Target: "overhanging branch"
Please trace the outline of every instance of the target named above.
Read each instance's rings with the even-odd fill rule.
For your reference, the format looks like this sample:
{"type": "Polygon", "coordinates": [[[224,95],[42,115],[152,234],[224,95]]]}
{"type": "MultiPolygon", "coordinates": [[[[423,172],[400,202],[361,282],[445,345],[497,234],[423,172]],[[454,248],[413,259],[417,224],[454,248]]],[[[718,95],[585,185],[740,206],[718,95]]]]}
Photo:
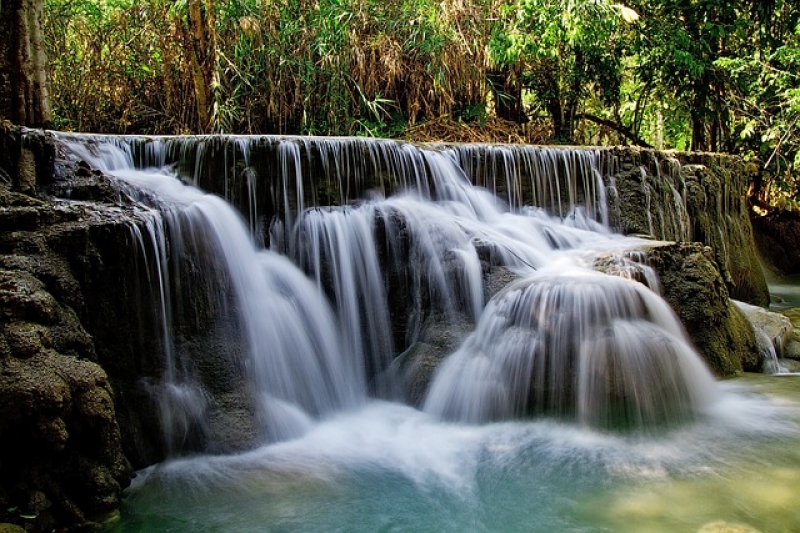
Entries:
{"type": "Polygon", "coordinates": [[[578,114],[578,119],[585,119],[590,121],[612,129],[622,135],[636,145],[641,147],[650,148],[654,147],[635,134],[628,128],[622,125],[607,119],[604,119],[595,115],[586,113],[578,114]]]}

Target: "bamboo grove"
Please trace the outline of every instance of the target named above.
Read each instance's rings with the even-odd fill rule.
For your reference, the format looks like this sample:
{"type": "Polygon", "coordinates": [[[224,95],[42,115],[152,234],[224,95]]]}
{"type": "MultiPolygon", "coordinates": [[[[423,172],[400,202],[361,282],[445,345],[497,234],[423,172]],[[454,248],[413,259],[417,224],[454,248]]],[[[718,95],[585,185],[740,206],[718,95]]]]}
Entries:
{"type": "MultiPolygon", "coordinates": [[[[626,143],[671,148],[737,152],[767,165],[774,176],[794,174],[800,141],[800,32],[800,1],[631,0],[622,4],[605,0],[235,0],[45,0],[45,26],[57,129],[127,133],[270,133],[404,137],[442,137],[444,124],[486,133],[487,140],[592,144],[626,143]]],[[[798,193],[789,178],[775,181],[790,195],[798,193]]]]}

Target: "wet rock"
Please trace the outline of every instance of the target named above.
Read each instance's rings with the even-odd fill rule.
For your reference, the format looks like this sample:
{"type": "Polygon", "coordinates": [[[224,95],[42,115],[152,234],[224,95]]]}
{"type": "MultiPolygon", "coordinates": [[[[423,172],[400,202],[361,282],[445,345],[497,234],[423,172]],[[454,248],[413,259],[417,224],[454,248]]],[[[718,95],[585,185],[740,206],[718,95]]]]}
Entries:
{"type": "Polygon", "coordinates": [[[723,521],[716,521],[704,525],[698,529],[698,533],[761,533],[759,530],[745,524],[732,523],[723,521]]]}
{"type": "Polygon", "coordinates": [[[210,444],[209,453],[233,453],[255,448],[264,442],[264,430],[258,424],[252,399],[245,391],[239,390],[215,396],[214,401],[209,410],[208,421],[208,440],[210,444]]]}
{"type": "Polygon", "coordinates": [[[769,266],[784,274],[791,274],[800,273],[800,213],[792,211],[780,210],[775,210],[764,216],[753,215],[751,219],[756,238],[755,242],[759,253],[769,266]]]}
{"type": "Polygon", "coordinates": [[[794,338],[787,342],[782,355],[787,359],[800,360],[800,342],[794,338]]]}
{"type": "Polygon", "coordinates": [[[778,366],[784,371],[793,373],[800,372],[800,361],[796,358],[791,359],[789,358],[778,359],[778,366]]]}
{"type": "MultiPolygon", "coordinates": [[[[0,165],[12,178],[0,186],[0,405],[0,520],[14,522],[32,532],[82,528],[118,508],[122,491],[128,485],[132,470],[122,451],[122,441],[115,411],[114,393],[107,373],[92,360],[98,359],[94,339],[85,326],[95,327],[91,306],[97,296],[85,300],[86,287],[112,277],[114,269],[100,268],[108,250],[97,251],[98,236],[105,234],[112,240],[126,242],[130,221],[125,221],[118,207],[78,204],[28,195],[40,190],[39,167],[42,162],[24,155],[13,160],[6,151],[0,155],[0,165]]],[[[107,288],[99,296],[118,308],[117,294],[107,288]]],[[[109,333],[116,336],[127,331],[122,319],[109,333]]],[[[9,138],[0,135],[0,145],[5,146],[9,138]]],[[[103,315],[116,316],[105,309],[97,309],[103,315]]]]}
{"type": "Polygon", "coordinates": [[[509,284],[518,278],[518,275],[506,267],[495,267],[488,270],[484,276],[484,301],[487,302],[509,284]]]}
{"type": "Polygon", "coordinates": [[[762,336],[773,348],[778,357],[783,356],[787,343],[794,337],[794,328],[790,320],[785,316],[779,313],[774,313],[760,307],[754,306],[740,302],[736,302],[737,307],[743,312],[757,333],[758,336],[762,336]]]}
{"type": "Polygon", "coordinates": [[[56,317],[56,310],[57,304],[54,298],[44,288],[44,284],[32,276],[25,273],[0,270],[0,312],[2,317],[8,320],[27,320],[47,324],[52,323],[56,317]]]}
{"type": "Polygon", "coordinates": [[[436,370],[443,360],[457,348],[473,328],[471,321],[464,317],[448,317],[444,315],[435,315],[428,318],[423,325],[418,341],[397,358],[392,369],[404,384],[403,395],[406,401],[411,405],[419,407],[423,404],[428,389],[436,370]]]}
{"type": "Polygon", "coordinates": [[[717,376],[730,376],[740,371],[761,372],[763,358],[758,348],[753,328],[739,309],[729,298],[726,285],[715,262],[712,250],[698,243],[655,243],[645,248],[648,264],[653,267],[660,279],[662,295],[676,312],[695,347],[717,376]]]}

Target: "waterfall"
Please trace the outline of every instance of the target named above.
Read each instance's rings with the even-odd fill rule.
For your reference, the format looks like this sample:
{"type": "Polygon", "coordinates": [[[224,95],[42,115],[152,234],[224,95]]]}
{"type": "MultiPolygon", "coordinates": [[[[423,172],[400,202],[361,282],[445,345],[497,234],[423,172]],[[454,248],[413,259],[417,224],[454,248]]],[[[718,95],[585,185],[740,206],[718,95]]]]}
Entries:
{"type": "MultiPolygon", "coordinates": [[[[115,137],[57,134],[67,159],[80,159],[115,177],[124,194],[149,207],[147,231],[135,230],[159,298],[165,369],[151,384],[171,446],[177,448],[192,429],[208,435],[207,421],[220,387],[194,358],[201,350],[184,348],[186,332],[224,329],[226,342],[216,344],[216,363],[243,374],[264,441],[298,437],[319,419],[363,403],[369,395],[387,399],[403,398],[403,384],[396,380],[397,361],[415,345],[430,321],[466,322],[475,328],[436,371],[424,405],[425,411],[446,419],[475,423],[528,416],[556,416],[590,426],[649,428],[686,420],[708,403],[713,381],[669,308],[659,296],[653,276],[607,275],[590,268],[597,255],[636,248],[642,242],[616,234],[610,223],[614,185],[605,172],[615,164],[598,150],[480,145],[423,146],[384,140],[275,137],[115,137]],[[502,266],[518,279],[496,294],[490,293],[487,277],[502,266]],[[647,278],[650,287],[632,279],[647,278]]],[[[658,215],[679,234],[686,229],[675,219],[658,215]]],[[[631,258],[627,267],[647,269],[631,258]]],[[[669,192],[680,207],[680,191],[669,192]]]]}
{"type": "Polygon", "coordinates": [[[587,425],[603,427],[639,427],[686,420],[697,406],[708,404],[713,378],[684,339],[681,327],[665,302],[642,284],[625,278],[605,275],[589,269],[561,264],[542,269],[510,285],[490,302],[476,329],[440,368],[424,406],[427,411],[455,420],[479,422],[521,417],[531,413],[571,417],[587,425]]]}

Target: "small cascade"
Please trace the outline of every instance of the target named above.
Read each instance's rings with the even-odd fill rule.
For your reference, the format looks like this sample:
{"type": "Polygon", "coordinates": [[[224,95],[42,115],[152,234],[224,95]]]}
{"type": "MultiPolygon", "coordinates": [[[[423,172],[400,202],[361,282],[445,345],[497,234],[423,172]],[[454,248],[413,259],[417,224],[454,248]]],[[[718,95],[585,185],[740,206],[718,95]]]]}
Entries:
{"type": "Polygon", "coordinates": [[[379,139],[217,135],[213,136],[111,136],[58,133],[61,139],[83,145],[80,158],[90,161],[109,148],[121,148],[125,154],[123,166],[115,161],[111,168],[170,168],[202,189],[222,196],[248,215],[251,225],[256,221],[255,211],[264,221],[279,216],[286,231],[291,229],[296,215],[309,206],[341,206],[376,193],[388,197],[398,192],[412,190],[426,198],[439,200],[449,198],[449,184],[436,177],[436,163],[431,167],[430,154],[448,158],[469,183],[487,190],[507,207],[516,210],[534,206],[560,218],[568,218],[579,209],[584,217],[606,227],[610,224],[609,201],[606,192],[607,169],[613,167],[613,157],[601,150],[528,146],[507,146],[482,144],[433,146],[426,150],[407,143],[379,139]]]}
{"type": "Polygon", "coordinates": [[[320,296],[318,288],[287,259],[273,252],[257,248],[240,215],[221,199],[183,184],[168,174],[115,169],[112,173],[124,183],[127,194],[139,201],[152,205],[154,215],[148,228],[154,228],[147,239],[140,235],[139,242],[146,248],[147,241],[155,247],[162,323],[165,369],[158,382],[150,383],[149,387],[159,406],[168,449],[177,450],[191,431],[208,433],[205,421],[216,384],[202,379],[199,363],[177,346],[176,332],[181,330],[171,315],[186,316],[186,312],[172,312],[178,305],[170,301],[172,292],[166,280],[173,279],[176,291],[194,295],[192,303],[213,307],[209,312],[224,317],[235,315],[234,324],[225,325],[236,331],[226,333],[226,339],[238,334],[238,339],[225,347],[228,353],[211,354],[217,365],[240,367],[248,378],[255,409],[265,439],[280,440],[297,436],[309,426],[309,417],[320,417],[357,404],[364,398],[364,376],[359,363],[344,349],[330,309],[320,296]],[[171,264],[171,276],[161,276],[167,261],[171,264]],[[198,275],[200,280],[186,279],[198,275]]]}
{"type": "Polygon", "coordinates": [[[673,158],[668,158],[661,164],[653,155],[640,167],[641,187],[646,203],[645,208],[649,229],[649,234],[665,240],[674,240],[678,241],[691,240],[691,221],[688,213],[687,200],[687,184],[681,173],[681,163],[673,158]]]}
{"type": "Polygon", "coordinates": [[[776,349],[769,337],[762,331],[756,331],[757,342],[763,359],[763,371],[767,374],[783,374],[788,373],[788,369],[781,365],[778,357],[776,349]]]}
{"type": "Polygon", "coordinates": [[[539,271],[510,285],[489,303],[475,330],[438,371],[425,404],[425,410],[449,419],[476,423],[540,414],[574,419],[586,425],[604,427],[652,427],[665,422],[685,421],[693,410],[707,403],[714,386],[713,378],[686,342],[680,325],[664,301],[641,283],[568,264],[559,264],[539,271]]]}
{"type": "Polygon", "coordinates": [[[162,375],[150,379],[150,389],[159,403],[170,449],[180,451],[194,432],[211,439],[210,413],[232,394],[248,397],[264,441],[299,437],[319,419],[360,404],[369,395],[390,399],[404,397],[403,384],[395,380],[399,357],[416,344],[429,318],[475,327],[439,368],[425,400],[425,410],[447,419],[474,423],[537,415],[556,416],[589,426],[649,428],[688,419],[706,404],[714,383],[665,302],[655,293],[657,282],[634,251],[620,255],[619,268],[605,275],[590,268],[598,257],[637,247],[641,242],[615,234],[611,227],[606,170],[615,164],[600,150],[480,145],[422,147],[384,140],[224,136],[192,137],[112,137],[58,134],[65,153],[117,177],[124,192],[150,209],[151,219],[138,234],[162,320],[158,330],[166,361],[162,375]],[[486,280],[500,266],[519,279],[491,298],[486,280]],[[244,386],[231,385],[232,375],[247,378],[244,386]],[[646,280],[653,290],[633,279],[646,280]]]}
{"type": "Polygon", "coordinates": [[[600,150],[547,147],[476,145],[459,145],[451,149],[455,160],[476,185],[484,187],[500,198],[504,199],[512,209],[519,209],[527,205],[532,205],[547,209],[560,217],[565,217],[578,205],[588,213],[590,218],[608,227],[610,221],[602,166],[610,164],[601,160],[602,156],[600,150]]]}
{"type": "Polygon", "coordinates": [[[328,210],[316,209],[304,212],[296,225],[292,246],[297,250],[297,260],[311,275],[319,287],[330,287],[331,294],[346,352],[365,365],[365,375],[374,376],[387,368],[394,353],[392,332],[385,286],[374,228],[374,212],[367,206],[360,208],[336,208],[328,210]]]}

